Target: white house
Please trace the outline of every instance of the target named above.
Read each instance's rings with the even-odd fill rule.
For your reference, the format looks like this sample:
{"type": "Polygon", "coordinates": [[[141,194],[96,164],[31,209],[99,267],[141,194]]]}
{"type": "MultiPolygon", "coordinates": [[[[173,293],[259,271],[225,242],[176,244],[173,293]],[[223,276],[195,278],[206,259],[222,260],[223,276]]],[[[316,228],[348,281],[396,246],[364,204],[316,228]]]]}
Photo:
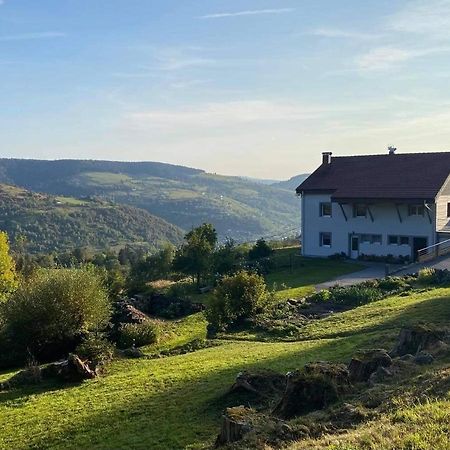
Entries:
{"type": "Polygon", "coordinates": [[[364,255],[408,257],[415,259],[419,250],[446,239],[450,239],[450,152],[432,153],[396,154],[395,149],[390,148],[389,154],[364,156],[332,157],[332,152],[323,153],[322,165],[297,188],[297,194],[301,195],[302,221],[301,229],[302,243],[302,253],[306,256],[317,256],[324,257],[339,253],[343,253],[352,259],[364,255]]]}

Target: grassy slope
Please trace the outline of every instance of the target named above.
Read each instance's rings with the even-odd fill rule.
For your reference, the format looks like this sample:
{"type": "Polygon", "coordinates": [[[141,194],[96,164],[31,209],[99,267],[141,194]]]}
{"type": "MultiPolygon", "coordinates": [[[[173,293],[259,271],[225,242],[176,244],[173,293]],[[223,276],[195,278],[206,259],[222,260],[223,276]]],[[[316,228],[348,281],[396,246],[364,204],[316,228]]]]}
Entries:
{"type": "MultiPolygon", "coordinates": [[[[239,371],[253,367],[269,367],[283,372],[294,369],[311,360],[347,360],[357,348],[379,346],[390,347],[402,324],[419,322],[423,319],[437,323],[447,323],[450,319],[450,289],[439,289],[413,295],[383,300],[318,322],[305,329],[305,341],[292,343],[224,342],[219,346],[184,355],[154,360],[120,360],[113,363],[107,376],[80,385],[30,388],[0,394],[1,448],[61,448],[70,449],[97,448],[106,449],[129,448],[176,449],[191,445],[194,449],[211,442],[217,433],[220,413],[226,405],[222,397],[239,371]]],[[[196,338],[204,327],[200,314],[173,325],[172,343],[177,345],[190,339],[189,335],[191,328],[196,338]]]]}

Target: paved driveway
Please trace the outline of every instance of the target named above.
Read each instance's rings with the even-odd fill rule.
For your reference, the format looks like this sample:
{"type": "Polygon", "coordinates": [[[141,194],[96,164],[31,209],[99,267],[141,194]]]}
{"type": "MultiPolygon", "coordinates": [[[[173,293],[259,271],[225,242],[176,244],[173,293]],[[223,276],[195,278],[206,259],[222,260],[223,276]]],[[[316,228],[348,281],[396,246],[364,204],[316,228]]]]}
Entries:
{"type": "Polygon", "coordinates": [[[357,284],[369,280],[381,278],[385,277],[385,264],[381,263],[365,263],[365,267],[358,271],[348,274],[340,276],[332,280],[316,285],[315,287],[317,291],[329,288],[338,285],[343,286],[347,286],[357,284]]]}
{"type": "MultiPolygon", "coordinates": [[[[364,263],[366,267],[356,272],[340,276],[332,280],[316,285],[315,287],[317,291],[338,285],[343,286],[347,286],[357,284],[369,280],[383,278],[386,276],[386,265],[383,263],[364,263]]],[[[400,276],[415,273],[426,267],[443,270],[450,270],[450,255],[446,255],[435,260],[425,263],[412,264],[401,270],[395,271],[391,275],[400,276]]],[[[391,270],[396,268],[392,266],[390,266],[391,270]]]]}

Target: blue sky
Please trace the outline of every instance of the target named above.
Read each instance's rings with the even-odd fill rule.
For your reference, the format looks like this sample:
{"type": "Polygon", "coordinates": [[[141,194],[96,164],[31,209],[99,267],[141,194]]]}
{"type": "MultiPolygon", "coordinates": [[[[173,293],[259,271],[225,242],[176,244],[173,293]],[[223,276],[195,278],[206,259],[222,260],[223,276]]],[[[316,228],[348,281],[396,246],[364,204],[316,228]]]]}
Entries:
{"type": "Polygon", "coordinates": [[[0,0],[0,123],[1,155],[5,157],[47,158],[78,158],[161,161],[203,168],[211,172],[282,179],[314,169],[320,161],[320,152],[330,150],[337,155],[385,152],[388,145],[396,145],[400,151],[450,151],[450,0],[80,0],[0,0]]]}

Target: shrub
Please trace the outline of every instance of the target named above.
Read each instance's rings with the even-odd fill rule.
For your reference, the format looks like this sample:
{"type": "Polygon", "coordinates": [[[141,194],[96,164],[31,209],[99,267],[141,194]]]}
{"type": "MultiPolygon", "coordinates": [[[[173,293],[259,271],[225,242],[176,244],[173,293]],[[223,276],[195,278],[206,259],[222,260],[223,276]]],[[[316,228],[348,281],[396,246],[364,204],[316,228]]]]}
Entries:
{"type": "Polygon", "coordinates": [[[425,285],[437,285],[446,284],[450,282],[450,272],[446,270],[439,270],[431,268],[424,268],[419,271],[417,277],[417,283],[425,285]]]}
{"type": "Polygon", "coordinates": [[[209,324],[210,322],[209,332],[214,334],[214,331],[224,330],[235,324],[260,312],[263,306],[269,298],[269,294],[263,277],[255,273],[245,271],[241,271],[234,275],[224,277],[214,292],[213,299],[206,313],[209,324]]]}
{"type": "Polygon", "coordinates": [[[114,345],[111,343],[104,337],[100,334],[96,334],[92,333],[87,335],[77,347],[75,353],[81,358],[90,362],[94,367],[105,363],[111,360],[114,355],[114,345]]]}
{"type": "Polygon", "coordinates": [[[331,297],[332,297],[329,289],[324,289],[310,296],[309,298],[312,302],[319,303],[326,302],[330,301],[331,297]]]}
{"type": "Polygon", "coordinates": [[[15,264],[9,252],[9,245],[8,236],[6,232],[0,232],[0,301],[4,301],[10,293],[14,291],[17,287],[17,277],[15,268],[15,264]]]}
{"type": "Polygon", "coordinates": [[[118,336],[117,340],[119,348],[140,347],[158,342],[158,329],[156,325],[150,321],[148,321],[138,324],[127,323],[121,325],[118,331],[118,336]]]}
{"type": "Polygon", "coordinates": [[[28,281],[22,284],[3,306],[3,311],[6,331],[18,347],[24,352],[29,352],[37,358],[56,358],[72,350],[79,341],[82,334],[104,328],[108,322],[111,312],[111,306],[105,289],[100,278],[94,271],[87,268],[80,269],[64,269],[42,270],[38,272],[28,281]]]}
{"type": "Polygon", "coordinates": [[[249,259],[251,260],[255,260],[259,259],[266,258],[272,255],[273,251],[273,249],[267,243],[264,239],[259,239],[254,246],[250,249],[249,254],[249,259]]]}
{"type": "Polygon", "coordinates": [[[407,280],[405,278],[399,277],[387,277],[378,281],[378,288],[384,291],[390,292],[395,291],[402,291],[410,288],[411,287],[407,280]]]}
{"type": "Polygon", "coordinates": [[[372,287],[367,287],[359,285],[333,288],[331,291],[331,298],[335,303],[349,305],[361,305],[369,303],[380,299],[383,297],[383,293],[379,289],[372,287]]]}

